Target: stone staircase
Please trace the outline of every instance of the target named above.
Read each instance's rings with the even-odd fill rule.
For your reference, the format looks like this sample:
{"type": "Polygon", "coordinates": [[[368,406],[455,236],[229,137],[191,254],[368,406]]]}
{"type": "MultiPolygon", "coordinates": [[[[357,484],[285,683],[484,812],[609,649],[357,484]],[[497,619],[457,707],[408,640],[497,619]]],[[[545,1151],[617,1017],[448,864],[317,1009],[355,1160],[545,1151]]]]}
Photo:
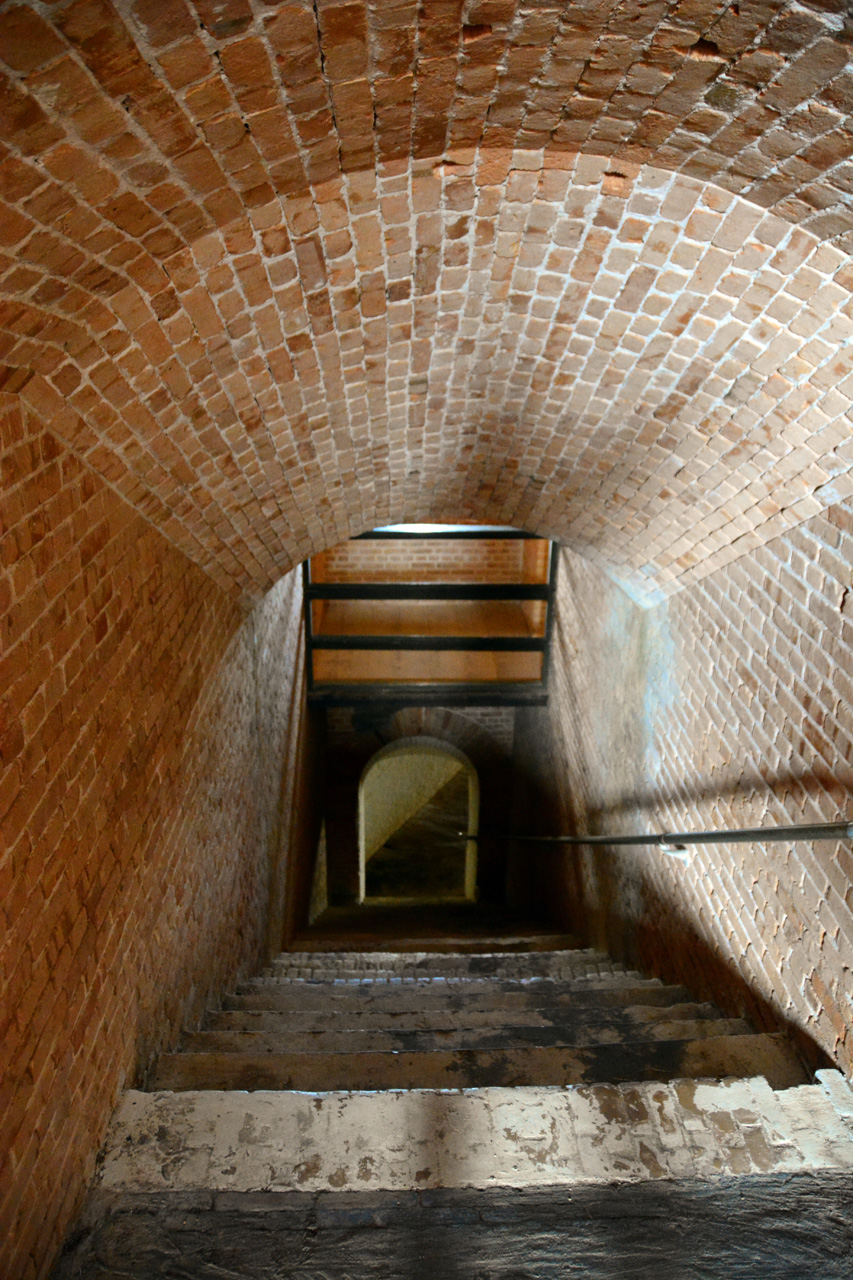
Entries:
{"type": "Polygon", "coordinates": [[[633,972],[592,950],[536,950],[518,951],[384,951],[283,953],[266,973],[244,984],[156,1064],[146,1090],[127,1092],[114,1118],[84,1234],[60,1266],[56,1280],[99,1280],[212,1277],[222,1280],[349,1280],[368,1275],[386,1280],[538,1280],[561,1277],[653,1276],[658,1280],[844,1277],[853,1276],[853,1091],[840,1073],[824,1070],[812,1084],[786,1036],[758,1032],[677,988],[633,972]],[[705,1240],[695,1256],[684,1239],[705,1240]]]}
{"type": "Polygon", "coordinates": [[[209,1013],[203,1030],[185,1033],[177,1053],[162,1055],[149,1082],[150,1090],[291,1090],[338,1091],[580,1085],[694,1077],[762,1076],[780,1090],[806,1082],[803,1068],[784,1035],[754,1033],[743,1020],[723,1018],[712,1005],[692,1003],[687,992],[627,971],[600,952],[577,950],[505,954],[363,953],[281,955],[268,973],[244,985],[219,1011],[209,1013]]]}

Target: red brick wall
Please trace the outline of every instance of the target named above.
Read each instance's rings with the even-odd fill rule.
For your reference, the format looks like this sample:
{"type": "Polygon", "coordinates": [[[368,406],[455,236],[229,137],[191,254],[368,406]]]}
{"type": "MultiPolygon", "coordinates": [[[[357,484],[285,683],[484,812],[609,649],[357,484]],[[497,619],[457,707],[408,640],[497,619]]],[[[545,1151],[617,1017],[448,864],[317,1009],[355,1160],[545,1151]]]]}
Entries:
{"type": "Polygon", "coordinates": [[[515,583],[528,580],[532,573],[525,571],[524,556],[525,542],[514,540],[459,540],[426,539],[422,540],[387,540],[347,541],[323,553],[312,560],[312,571],[316,581],[342,582],[401,581],[464,583],[477,582],[515,583]]]}
{"type": "Polygon", "coordinates": [[[0,691],[0,818],[4,835],[0,862],[2,1022],[0,1034],[6,1068],[0,1101],[0,1270],[5,1280],[45,1273],[80,1200],[117,1093],[237,974],[255,965],[263,946],[270,857],[278,836],[281,757],[298,626],[299,593],[296,575],[282,581],[247,619],[222,592],[7,396],[0,399],[4,522],[0,536],[0,691]]]}
{"type": "MultiPolygon", "coordinates": [[[[582,559],[563,552],[551,727],[552,776],[563,779],[561,821],[588,830],[665,830],[831,820],[853,811],[853,604],[850,591],[853,556],[853,515],[839,504],[652,610],[642,611],[582,559]]],[[[853,1060],[853,983],[849,966],[853,936],[853,855],[849,843],[704,846],[684,865],[653,850],[604,855],[550,855],[550,896],[574,922],[585,921],[590,935],[730,1005],[748,1007],[759,1020],[779,1016],[804,1032],[849,1071],[853,1060]]]]}

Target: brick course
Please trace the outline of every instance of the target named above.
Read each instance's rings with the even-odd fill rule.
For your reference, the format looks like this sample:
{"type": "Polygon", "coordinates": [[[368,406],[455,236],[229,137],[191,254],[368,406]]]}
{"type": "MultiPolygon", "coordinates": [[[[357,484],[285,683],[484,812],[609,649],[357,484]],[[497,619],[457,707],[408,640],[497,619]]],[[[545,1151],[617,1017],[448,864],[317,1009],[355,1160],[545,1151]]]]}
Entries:
{"type": "Polygon", "coordinates": [[[4,1064],[0,1129],[0,1255],[4,1277],[42,1275],[77,1207],[120,1087],[140,1078],[148,1062],[236,976],[251,970],[263,952],[270,861],[275,848],[290,691],[299,640],[299,582],[286,577],[250,618],[9,396],[2,396],[0,432],[4,494],[0,576],[2,724],[0,784],[2,931],[0,962],[4,1064]]]}
{"type": "Polygon", "coordinates": [[[515,583],[526,581],[533,574],[524,572],[524,542],[512,540],[468,540],[459,542],[428,539],[416,540],[349,541],[334,547],[315,559],[312,568],[315,581],[345,582],[400,581],[459,583],[515,583]]]}

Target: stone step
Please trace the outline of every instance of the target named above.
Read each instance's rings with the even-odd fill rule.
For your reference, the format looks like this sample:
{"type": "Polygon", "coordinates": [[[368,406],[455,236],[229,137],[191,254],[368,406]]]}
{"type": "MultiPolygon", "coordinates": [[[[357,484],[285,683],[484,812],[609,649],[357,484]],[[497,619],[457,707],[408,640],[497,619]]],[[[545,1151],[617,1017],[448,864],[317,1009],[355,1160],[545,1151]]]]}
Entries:
{"type": "MultiPolygon", "coordinates": [[[[418,958],[438,963],[460,960],[483,960],[491,956],[508,959],[540,956],[545,962],[549,956],[559,956],[594,962],[620,963],[600,948],[571,946],[527,947],[518,939],[519,950],[514,946],[509,950],[500,944],[485,952],[471,952],[466,945],[457,948],[448,941],[439,953],[424,945],[420,952],[398,947],[396,943],[374,947],[362,946],[349,946],[330,951],[327,947],[316,950],[306,947],[281,951],[273,957],[272,963],[285,965],[298,960],[305,962],[316,961],[364,964],[374,963],[417,962],[418,958]]],[[[483,945],[486,940],[478,939],[477,945],[483,945]]]]}
{"type": "Polygon", "coordinates": [[[186,1053],[318,1053],[341,1054],[381,1052],[428,1053],[439,1051],[475,1050],[514,1051],[527,1047],[576,1048],[670,1040],[696,1040],[716,1035],[732,1036],[752,1033],[748,1023],[735,1019],[699,1020],[673,1020],[638,1025],[616,1017],[586,1026],[571,1024],[558,1026],[470,1029],[435,1031],[398,1031],[353,1029],[299,1034],[289,1030],[267,1031],[208,1030],[184,1033],[179,1050],[186,1053]]]}
{"type": "Polygon", "coordinates": [[[837,1114],[853,1130],[853,1083],[836,1069],[820,1069],[816,1073],[816,1079],[823,1088],[830,1100],[837,1114]]]}
{"type": "MultiPolygon", "coordinates": [[[[460,953],[470,954],[527,951],[580,951],[578,940],[572,935],[561,933],[524,932],[517,931],[471,936],[449,933],[445,936],[403,936],[384,941],[378,934],[365,936],[365,950],[375,953],[460,953]]],[[[295,957],[303,955],[333,954],[352,950],[354,939],[352,932],[319,936],[315,933],[298,935],[286,953],[295,957]]]]}
{"type": "Polygon", "coordinates": [[[366,1010],[409,1011],[440,1008],[451,1010],[472,1009],[506,1011],[516,1008],[542,1008],[560,1005],[612,1007],[629,1004],[673,1004],[691,1000],[686,988],[650,982],[610,984],[560,982],[544,979],[523,983],[497,980],[454,982],[330,984],[256,979],[238,986],[236,995],[224,997],[224,1009],[259,1009],[305,1011],[332,1011],[336,1009],[366,1010]]]}
{"type": "MultiPolygon", "coordinates": [[[[853,1134],[823,1083],[776,1093],[762,1077],[712,1082],[681,1080],[672,1083],[598,1084],[572,1088],[481,1088],[472,1090],[350,1093],[126,1093],[114,1115],[98,1184],[106,1192],[273,1192],[408,1191],[434,1188],[550,1186],[785,1174],[822,1169],[853,1171],[853,1134]],[[815,1144],[813,1124],[831,1130],[832,1141],[815,1144]]],[[[839,1091],[849,1089],[839,1076],[839,1091]]]]}
{"type": "Polygon", "coordinates": [[[833,1078],[834,1088],[799,1086],[779,1095],[779,1105],[800,1150],[817,1165],[834,1160],[846,1150],[853,1135],[853,1125],[850,1112],[846,1116],[840,1106],[843,1094],[846,1090],[849,1107],[853,1100],[853,1092],[839,1072],[821,1071],[819,1076],[833,1078]]]}
{"type": "Polygon", "coordinates": [[[805,1071],[783,1034],[775,1033],[608,1045],[574,1049],[535,1046],[505,1051],[469,1050],[424,1052],[315,1053],[178,1053],[161,1055],[148,1086],[152,1090],[334,1090],[453,1089],[492,1086],[568,1085],[580,1083],[762,1075],[776,1088],[788,1088],[806,1082],[805,1071]]]}
{"type": "Polygon", "coordinates": [[[416,952],[412,953],[359,952],[279,954],[264,976],[315,981],[341,981],[410,979],[435,976],[447,980],[455,978],[498,978],[520,980],[537,977],[557,979],[623,977],[631,972],[599,951],[554,951],[473,954],[416,952]]]}
{"type": "Polygon", "coordinates": [[[230,1009],[208,1012],[202,1030],[215,1031],[275,1032],[303,1035],[329,1032],[370,1031],[417,1032],[472,1031],[536,1027],[606,1025],[610,1019],[617,1018],[636,1026],[646,1026],[665,1021],[719,1019],[721,1015],[716,1005],[683,1002],[665,1005],[646,1004],[598,1006],[571,1004],[534,1008],[512,1007],[497,1017],[495,1011],[472,1008],[466,1004],[457,1011],[440,1007],[405,1011],[340,1008],[325,1011],[305,1010],[230,1009]]]}

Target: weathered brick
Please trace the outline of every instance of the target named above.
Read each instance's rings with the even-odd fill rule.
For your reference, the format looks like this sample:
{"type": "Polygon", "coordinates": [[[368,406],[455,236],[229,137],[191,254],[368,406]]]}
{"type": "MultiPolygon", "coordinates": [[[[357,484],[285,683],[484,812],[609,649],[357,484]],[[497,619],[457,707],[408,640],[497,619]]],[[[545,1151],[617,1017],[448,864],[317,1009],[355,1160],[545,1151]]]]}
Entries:
{"type": "Polygon", "coordinates": [[[42,1090],[20,1091],[6,1117],[14,1135],[16,1206],[0,1247],[4,1274],[15,1275],[45,1269],[79,1200],[117,1090],[217,989],[257,962],[263,940],[269,850],[276,816],[299,621],[299,597],[293,577],[247,623],[226,596],[6,395],[0,420],[4,483],[28,497],[16,520],[25,563],[38,560],[44,546],[64,545],[63,581],[51,614],[44,614],[38,575],[21,579],[4,615],[24,636],[26,679],[16,679],[6,654],[8,730],[1,740],[0,795],[11,877],[3,897],[5,955],[19,958],[4,967],[20,1037],[3,1036],[17,1073],[44,1080],[42,1090]],[[130,956],[155,933],[158,944],[144,965],[111,963],[109,983],[94,980],[99,957],[107,964],[107,939],[130,956]],[[89,1088],[92,1099],[87,1131],[75,1140],[73,1100],[89,1088]],[[256,680],[271,677],[276,694],[266,707],[258,740],[256,680]],[[49,1066],[71,1041],[77,1050],[60,1086],[49,1066]],[[255,633],[266,656],[256,672],[251,655],[255,633]],[[236,912],[256,922],[238,934],[230,927],[236,912]],[[100,1044],[104,1061],[88,1061],[82,1046],[100,1044]],[[65,1150],[60,1161],[43,1134],[65,1150]]]}
{"type": "MultiPolygon", "coordinates": [[[[846,810],[853,731],[844,690],[853,672],[852,636],[843,631],[841,609],[850,589],[850,565],[827,551],[825,531],[846,514],[837,506],[683,591],[665,606],[637,612],[581,558],[564,551],[557,634],[571,661],[554,671],[554,706],[543,732],[545,776],[562,788],[562,802],[577,829],[596,821],[599,830],[671,830],[834,820],[846,810]],[[770,589],[776,608],[762,600],[761,581],[770,589]]],[[[847,846],[804,842],[791,845],[772,843],[699,848],[683,868],[654,852],[612,855],[606,881],[581,873],[582,897],[573,903],[569,886],[578,884],[571,857],[547,889],[553,904],[561,900],[564,921],[599,920],[599,942],[616,939],[638,961],[675,980],[690,981],[734,1009],[745,1000],[757,1011],[761,1002],[795,1020],[849,1071],[849,1047],[841,1037],[833,992],[851,993],[842,947],[816,946],[817,939],[853,931],[852,898],[840,867],[849,863],[847,846]],[[638,905],[627,917],[610,915],[609,898],[638,905]]]]}

